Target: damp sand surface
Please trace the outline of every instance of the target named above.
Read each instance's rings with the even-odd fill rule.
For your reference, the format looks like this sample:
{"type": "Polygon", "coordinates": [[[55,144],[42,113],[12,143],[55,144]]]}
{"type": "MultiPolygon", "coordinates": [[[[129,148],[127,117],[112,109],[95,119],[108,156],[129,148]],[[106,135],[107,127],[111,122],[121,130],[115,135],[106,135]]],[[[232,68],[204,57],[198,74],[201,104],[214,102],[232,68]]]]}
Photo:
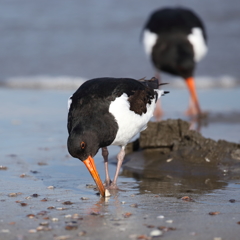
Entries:
{"type": "MultiPolygon", "coordinates": [[[[92,186],[93,180],[81,162],[70,157],[66,147],[67,131],[66,127],[67,111],[67,99],[73,91],[32,90],[0,89],[1,103],[0,131],[1,135],[0,158],[0,240],[62,239],[150,239],[154,232],[157,236],[153,239],[211,239],[216,240],[233,239],[239,239],[240,219],[240,181],[238,175],[229,175],[229,168],[222,168],[216,172],[214,166],[210,172],[202,169],[191,168],[189,164],[182,165],[178,172],[165,165],[175,163],[171,158],[167,158],[163,170],[159,169],[159,174],[153,173],[155,152],[148,155],[136,153],[136,161],[131,170],[126,169],[127,160],[118,181],[121,191],[111,192],[111,197],[107,199],[100,198],[92,186]]],[[[217,89],[207,91],[199,90],[199,96],[203,109],[209,112],[209,118],[199,126],[195,122],[191,122],[193,128],[197,127],[203,136],[215,140],[222,139],[231,142],[239,143],[240,121],[239,101],[240,89],[217,89]]],[[[187,118],[182,114],[186,107],[188,99],[185,90],[170,89],[170,94],[164,96],[162,103],[165,114],[164,119],[187,118]]],[[[98,153],[95,159],[102,180],[104,180],[104,173],[102,156],[98,153]]],[[[110,147],[110,156],[113,160],[119,151],[119,147],[110,147]]],[[[110,163],[110,172],[112,177],[115,171],[115,165],[110,163]]]]}

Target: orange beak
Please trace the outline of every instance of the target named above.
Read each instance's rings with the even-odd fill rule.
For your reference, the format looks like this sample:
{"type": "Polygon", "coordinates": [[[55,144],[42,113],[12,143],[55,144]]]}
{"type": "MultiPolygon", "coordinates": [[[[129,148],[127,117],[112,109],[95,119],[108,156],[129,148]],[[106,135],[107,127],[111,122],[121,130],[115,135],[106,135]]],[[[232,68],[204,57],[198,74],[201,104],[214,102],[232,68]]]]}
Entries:
{"type": "Polygon", "coordinates": [[[97,186],[101,195],[104,197],[105,197],[105,189],[102,182],[100,178],[94,162],[94,159],[90,156],[85,160],[83,162],[89,171],[97,186]]]}

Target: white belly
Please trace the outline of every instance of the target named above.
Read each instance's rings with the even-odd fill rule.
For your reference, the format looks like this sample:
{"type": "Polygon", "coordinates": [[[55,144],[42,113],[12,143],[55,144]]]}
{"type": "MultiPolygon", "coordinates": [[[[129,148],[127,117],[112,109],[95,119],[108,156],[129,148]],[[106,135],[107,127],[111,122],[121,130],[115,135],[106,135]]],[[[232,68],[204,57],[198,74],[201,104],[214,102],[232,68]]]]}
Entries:
{"type": "MultiPolygon", "coordinates": [[[[111,112],[115,118],[118,124],[119,129],[118,130],[116,137],[113,142],[112,145],[117,145],[124,146],[137,134],[145,129],[146,129],[147,124],[150,119],[153,115],[153,112],[155,108],[156,104],[154,98],[152,104],[147,104],[147,111],[146,113],[141,115],[137,114],[133,111],[130,110],[130,105],[127,99],[129,99],[128,98],[127,94],[122,94],[121,96],[117,98],[111,103],[109,108],[109,112],[111,112]]],[[[159,92],[159,97],[161,96],[161,92],[159,92]]],[[[162,90],[158,90],[156,91],[160,91],[162,90]]]]}

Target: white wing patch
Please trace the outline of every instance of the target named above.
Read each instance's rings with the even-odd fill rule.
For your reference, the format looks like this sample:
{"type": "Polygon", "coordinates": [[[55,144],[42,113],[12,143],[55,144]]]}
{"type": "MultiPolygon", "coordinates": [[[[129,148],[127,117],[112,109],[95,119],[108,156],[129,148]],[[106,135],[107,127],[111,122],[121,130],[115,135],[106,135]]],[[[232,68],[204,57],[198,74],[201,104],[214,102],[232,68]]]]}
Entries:
{"type": "MultiPolygon", "coordinates": [[[[137,114],[133,111],[130,110],[130,103],[129,103],[127,94],[124,93],[119,97],[112,101],[109,108],[109,112],[112,113],[116,120],[119,128],[116,137],[113,142],[112,145],[117,145],[124,146],[137,134],[142,131],[146,129],[148,121],[150,120],[153,115],[154,110],[156,105],[155,100],[156,99],[153,99],[151,104],[147,104],[147,111],[146,113],[141,115],[137,114]]],[[[158,92],[158,98],[160,98],[163,94],[163,90],[154,90],[158,92]]]]}
{"type": "Polygon", "coordinates": [[[194,58],[195,62],[199,62],[206,54],[208,49],[203,36],[202,30],[199,28],[193,28],[192,31],[192,33],[188,35],[188,39],[193,46],[194,52],[194,58]]]}
{"type": "Polygon", "coordinates": [[[150,57],[152,53],[152,49],[154,46],[156,44],[158,35],[157,34],[152,32],[148,30],[144,30],[143,35],[143,43],[145,51],[147,56],[150,57]]]}
{"type": "Polygon", "coordinates": [[[72,102],[72,96],[74,95],[71,95],[68,100],[68,111],[70,109],[72,102]]]}

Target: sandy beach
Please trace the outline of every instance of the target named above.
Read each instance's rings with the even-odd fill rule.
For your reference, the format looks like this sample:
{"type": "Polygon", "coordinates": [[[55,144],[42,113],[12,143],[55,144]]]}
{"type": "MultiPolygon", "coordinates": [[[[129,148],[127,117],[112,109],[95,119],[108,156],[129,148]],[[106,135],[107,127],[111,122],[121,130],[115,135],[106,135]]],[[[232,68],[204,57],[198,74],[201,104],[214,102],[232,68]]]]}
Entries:
{"type": "MultiPolygon", "coordinates": [[[[1,183],[0,200],[0,240],[64,239],[150,239],[151,232],[156,229],[160,229],[161,236],[155,239],[223,239],[238,239],[240,217],[239,212],[240,197],[239,192],[240,183],[239,178],[226,178],[227,170],[222,173],[222,178],[213,178],[176,176],[170,171],[162,174],[166,177],[156,180],[150,178],[138,179],[123,171],[119,179],[119,186],[123,191],[113,192],[111,197],[105,200],[96,195],[96,191],[85,186],[93,183],[92,178],[80,161],[69,156],[66,147],[67,132],[66,128],[67,108],[67,99],[73,91],[33,90],[25,90],[0,88],[1,103],[0,109],[2,113],[0,119],[2,144],[0,150],[1,162],[0,179],[1,183]],[[181,200],[185,195],[193,201],[181,200]]],[[[239,143],[240,121],[238,108],[240,89],[217,89],[206,91],[199,91],[199,95],[203,109],[209,112],[209,118],[202,126],[200,131],[206,137],[217,140],[222,139],[233,142],[239,143]],[[214,104],[208,100],[214,99],[214,104]]],[[[170,89],[170,94],[163,97],[164,118],[185,118],[183,113],[187,105],[188,99],[184,89],[170,89]]],[[[103,161],[99,152],[95,159],[101,178],[104,179],[103,161]]],[[[118,151],[118,147],[110,147],[110,155],[114,160],[118,151]]],[[[110,164],[110,171],[112,175],[115,170],[115,164],[110,164]]]]}

